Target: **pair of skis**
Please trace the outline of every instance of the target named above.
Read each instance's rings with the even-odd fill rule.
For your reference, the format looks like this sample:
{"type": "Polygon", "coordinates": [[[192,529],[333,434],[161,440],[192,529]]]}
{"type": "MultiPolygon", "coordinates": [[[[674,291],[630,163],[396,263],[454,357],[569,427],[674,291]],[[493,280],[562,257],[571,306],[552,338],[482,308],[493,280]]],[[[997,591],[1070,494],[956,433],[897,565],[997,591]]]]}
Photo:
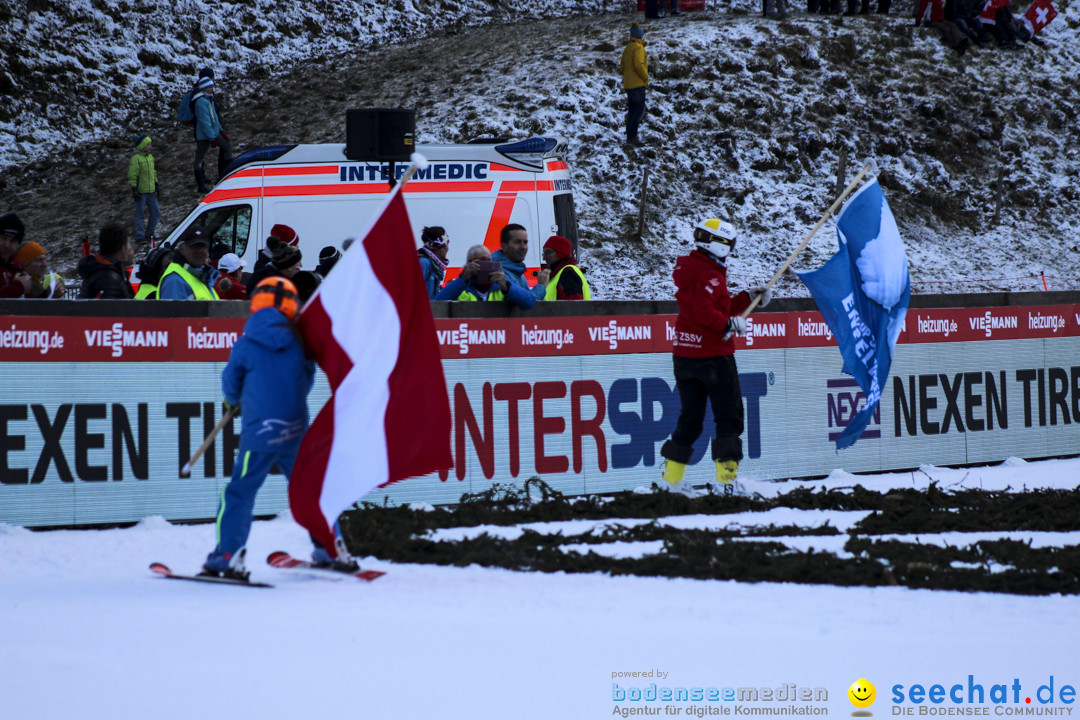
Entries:
{"type": "MultiPolygon", "coordinates": [[[[275,551],[268,556],[267,561],[274,568],[322,577],[340,579],[344,576],[350,576],[363,581],[370,582],[384,575],[384,571],[372,570],[344,571],[314,565],[309,561],[296,558],[283,551],[275,551]]],[[[165,578],[241,586],[270,588],[275,586],[270,584],[241,579],[199,575],[187,575],[174,573],[170,568],[162,563],[154,562],[149,566],[153,572],[165,578]]]]}

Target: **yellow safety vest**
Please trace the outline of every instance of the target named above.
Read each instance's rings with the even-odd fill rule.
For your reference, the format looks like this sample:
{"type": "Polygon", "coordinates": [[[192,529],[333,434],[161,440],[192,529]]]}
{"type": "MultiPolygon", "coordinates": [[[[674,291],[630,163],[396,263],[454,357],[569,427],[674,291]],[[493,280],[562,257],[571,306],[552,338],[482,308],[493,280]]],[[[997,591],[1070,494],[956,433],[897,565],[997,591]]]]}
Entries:
{"type": "Polygon", "coordinates": [[[591,300],[591,291],[587,280],[581,270],[576,265],[565,265],[550,280],[546,287],[544,301],[557,300],[557,295],[558,281],[564,271],[571,269],[576,272],[581,277],[582,283],[582,292],[584,300],[591,300]]]}
{"type": "MultiPolygon", "coordinates": [[[[501,301],[505,299],[505,297],[501,289],[496,289],[489,292],[486,301],[501,301]]],[[[456,301],[480,301],[480,299],[466,289],[457,297],[456,301]]]]}
{"type": "Polygon", "coordinates": [[[141,283],[134,299],[157,299],[157,286],[147,283],[141,283]]]}
{"type": "Polygon", "coordinates": [[[159,287],[164,281],[165,277],[171,274],[176,274],[180,275],[193,291],[195,300],[218,300],[219,298],[215,290],[208,286],[182,266],[176,263],[171,263],[161,277],[159,281],[159,287]]]}

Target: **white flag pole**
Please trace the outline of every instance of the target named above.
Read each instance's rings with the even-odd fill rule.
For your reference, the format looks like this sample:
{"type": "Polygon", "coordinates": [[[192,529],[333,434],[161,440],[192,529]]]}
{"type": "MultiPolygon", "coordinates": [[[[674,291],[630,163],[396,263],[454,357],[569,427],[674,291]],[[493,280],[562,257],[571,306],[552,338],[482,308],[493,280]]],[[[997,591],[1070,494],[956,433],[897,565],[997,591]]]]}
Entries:
{"type": "MultiPolygon", "coordinates": [[[[746,318],[758,305],[765,291],[772,287],[786,271],[798,256],[807,246],[813,237],[835,212],[851,192],[856,189],[862,180],[871,170],[876,168],[876,163],[872,159],[867,161],[861,170],[836,199],[800,244],[789,256],[765,286],[763,291],[753,298],[750,304],[741,314],[741,318],[746,318]]],[[[724,336],[724,340],[731,338],[731,331],[724,336]]]]}

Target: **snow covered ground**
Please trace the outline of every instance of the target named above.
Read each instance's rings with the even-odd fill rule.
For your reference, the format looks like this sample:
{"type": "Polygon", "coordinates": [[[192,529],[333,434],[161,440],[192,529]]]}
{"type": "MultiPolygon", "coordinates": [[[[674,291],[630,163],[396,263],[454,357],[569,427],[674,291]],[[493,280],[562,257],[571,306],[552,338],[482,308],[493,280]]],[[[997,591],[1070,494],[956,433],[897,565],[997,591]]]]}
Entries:
{"type": "MultiPolygon", "coordinates": [[[[373,584],[305,578],[253,563],[253,577],[277,585],[270,590],[166,581],[150,574],[148,563],[162,560],[179,572],[195,569],[215,541],[212,525],[173,526],[158,517],[128,529],[40,532],[0,525],[0,715],[4,718],[316,718],[333,712],[338,717],[470,719],[483,718],[608,718],[627,708],[652,708],[681,717],[777,706],[779,702],[617,702],[612,688],[686,687],[824,688],[828,701],[807,704],[834,718],[851,714],[846,688],[861,677],[877,685],[876,717],[899,713],[891,698],[893,685],[967,685],[969,675],[989,693],[994,684],[1021,683],[1019,703],[985,704],[990,717],[1017,710],[1072,709],[1059,700],[1062,686],[1080,683],[1076,645],[1080,624],[1076,597],[1032,597],[883,588],[855,588],[511,572],[505,570],[364,562],[389,573],[373,584]],[[1042,706],[1035,694],[1053,675],[1055,703],[1042,706]],[[665,677],[614,677],[614,673],[660,671],[665,677]]],[[[855,476],[839,471],[814,485],[828,487],[925,488],[933,478],[943,488],[1073,488],[1080,484],[1080,458],[960,470],[933,468],[895,475],[855,476]]],[[[254,525],[249,556],[260,559],[275,549],[305,552],[307,536],[288,516],[254,525]]],[[[788,513],[769,522],[848,527],[852,513],[788,513]]],[[[1035,533],[1038,544],[1075,545],[1077,533],[1035,533]]],[[[772,494],[787,490],[787,483],[749,483],[749,490],[772,494]]],[[[676,521],[716,525],[716,518],[700,516],[676,521]]],[[[983,539],[951,535],[946,540],[954,544],[983,539]]],[[[730,516],[726,522],[752,523],[754,518],[730,516]]]]}

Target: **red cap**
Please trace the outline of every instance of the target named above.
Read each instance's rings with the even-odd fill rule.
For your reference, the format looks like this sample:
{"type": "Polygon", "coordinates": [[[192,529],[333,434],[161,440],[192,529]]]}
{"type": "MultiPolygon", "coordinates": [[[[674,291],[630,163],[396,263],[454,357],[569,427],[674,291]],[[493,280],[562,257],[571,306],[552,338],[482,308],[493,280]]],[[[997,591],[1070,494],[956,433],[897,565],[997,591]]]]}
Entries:
{"type": "Polygon", "coordinates": [[[289,226],[282,224],[275,224],[272,228],[270,234],[276,236],[287,244],[294,246],[298,246],[299,238],[296,232],[289,226]]]}
{"type": "Polygon", "coordinates": [[[550,248],[556,252],[560,259],[571,257],[573,253],[572,243],[565,237],[555,235],[548,238],[544,246],[544,250],[550,248]]]}

